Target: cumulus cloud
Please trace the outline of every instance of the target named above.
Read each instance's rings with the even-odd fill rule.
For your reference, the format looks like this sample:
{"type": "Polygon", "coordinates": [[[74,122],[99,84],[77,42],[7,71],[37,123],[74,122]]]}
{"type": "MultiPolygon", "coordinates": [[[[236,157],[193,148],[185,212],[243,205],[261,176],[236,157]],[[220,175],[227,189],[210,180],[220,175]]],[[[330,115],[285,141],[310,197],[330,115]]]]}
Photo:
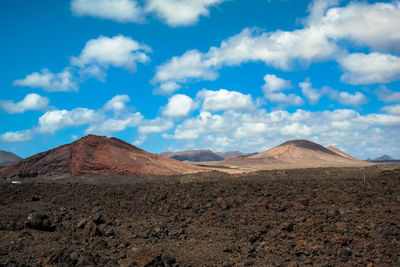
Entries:
{"type": "Polygon", "coordinates": [[[282,90],[284,89],[288,89],[292,87],[291,82],[278,77],[275,75],[268,74],[264,76],[265,85],[264,83],[263,87],[264,93],[269,93],[282,90]]]}
{"type": "Polygon", "coordinates": [[[113,20],[124,23],[129,22],[144,22],[144,13],[142,9],[135,0],[73,0],[71,3],[71,9],[73,13],[78,16],[89,16],[113,20]]]}
{"type": "Polygon", "coordinates": [[[235,110],[252,110],[255,106],[253,102],[252,98],[250,94],[246,95],[239,92],[234,91],[230,91],[223,89],[217,91],[213,91],[204,89],[197,93],[196,97],[202,104],[202,109],[205,110],[212,111],[235,110]]]}
{"type": "Polygon", "coordinates": [[[146,63],[150,61],[148,54],[151,50],[151,48],[128,37],[122,35],[118,35],[113,37],[102,36],[88,41],[78,57],[72,57],[69,66],[59,73],[52,73],[47,69],[27,75],[24,79],[14,81],[13,86],[23,86],[35,88],[41,88],[46,91],[50,92],[65,91],[79,91],[79,83],[89,77],[94,77],[101,81],[105,82],[106,73],[110,66],[117,67],[126,69],[132,73],[136,71],[137,63],[146,63]]]}
{"type": "Polygon", "coordinates": [[[70,68],[65,68],[62,72],[58,73],[51,73],[48,69],[44,69],[39,72],[34,72],[31,74],[27,75],[24,79],[16,80],[13,83],[14,86],[28,87],[35,88],[40,88],[44,90],[49,92],[70,91],[78,91],[79,86],[76,80],[73,76],[73,74],[70,68]]]}
{"type": "Polygon", "coordinates": [[[126,103],[130,101],[130,99],[128,95],[115,95],[111,100],[107,101],[105,105],[104,106],[104,110],[109,111],[111,110],[115,112],[120,112],[125,110],[126,108],[126,103]]]}
{"type": "Polygon", "coordinates": [[[263,62],[268,65],[285,70],[289,70],[296,61],[306,63],[322,60],[333,57],[337,47],[317,31],[310,29],[298,30],[291,32],[278,31],[270,33],[247,28],[240,33],[222,42],[219,47],[211,47],[207,53],[202,53],[196,50],[190,50],[180,57],[174,57],[169,61],[163,64],[157,68],[157,72],[153,79],[154,83],[179,82],[187,82],[191,80],[215,80],[218,76],[218,70],[224,66],[236,66],[246,62],[257,61],[263,62]]]}
{"type": "Polygon", "coordinates": [[[1,100],[0,101],[0,108],[2,108],[5,112],[13,114],[16,113],[24,113],[25,111],[32,110],[44,110],[48,107],[49,101],[48,97],[43,97],[37,94],[33,93],[26,95],[23,100],[20,101],[15,103],[13,101],[1,100]]]}
{"type": "Polygon", "coordinates": [[[375,92],[378,96],[379,100],[383,101],[384,102],[400,102],[400,92],[396,92],[388,89],[387,87],[383,85],[377,90],[375,92]]]}
{"type": "Polygon", "coordinates": [[[137,139],[134,143],[135,145],[139,145],[143,143],[146,139],[148,134],[161,133],[162,133],[172,128],[175,125],[170,120],[163,118],[157,117],[156,119],[150,120],[143,120],[140,125],[139,124],[138,131],[139,135],[137,139]]]}
{"type": "Polygon", "coordinates": [[[400,104],[395,105],[387,106],[386,106],[381,109],[391,114],[398,115],[400,115],[400,104]]]}
{"type": "Polygon", "coordinates": [[[338,61],[345,72],[340,79],[344,82],[355,85],[363,84],[382,83],[387,83],[393,81],[398,80],[400,75],[400,57],[394,56],[392,55],[375,52],[369,54],[359,53],[355,53],[345,56],[338,61]]]}
{"type": "Polygon", "coordinates": [[[124,68],[132,72],[136,72],[136,63],[147,63],[150,59],[147,53],[152,50],[147,45],[141,44],[130,38],[122,35],[118,35],[110,38],[105,36],[101,36],[96,39],[93,39],[87,42],[79,57],[71,57],[71,64],[83,68],[95,66],[106,69],[111,66],[124,68]]]}
{"type": "Polygon", "coordinates": [[[316,89],[312,88],[312,86],[311,82],[309,78],[308,77],[305,81],[300,83],[299,85],[302,90],[303,95],[308,99],[309,103],[313,105],[317,104],[319,100],[323,95],[323,91],[321,90],[316,89]]]}
{"type": "Polygon", "coordinates": [[[6,143],[17,143],[30,141],[33,137],[32,131],[30,130],[23,130],[25,131],[7,132],[6,132],[0,135],[0,141],[6,143]]]}
{"type": "Polygon", "coordinates": [[[296,106],[304,104],[304,102],[302,98],[294,94],[285,94],[279,91],[292,88],[291,82],[278,77],[275,75],[268,74],[264,76],[265,83],[262,87],[264,94],[265,98],[266,98],[272,102],[277,102],[282,103],[288,105],[294,105],[296,106]]]}
{"type": "Polygon", "coordinates": [[[162,113],[164,116],[173,117],[185,117],[189,115],[190,111],[191,111],[197,107],[197,104],[189,97],[185,95],[179,94],[178,94],[169,98],[167,106],[163,109],[162,113]]]}
{"type": "Polygon", "coordinates": [[[179,1],[173,0],[147,0],[146,11],[149,12],[153,12],[170,26],[174,27],[179,26],[187,26],[192,25],[198,22],[200,16],[209,16],[209,10],[211,6],[219,4],[227,0],[183,0],[179,1]]]}
{"type": "Polygon", "coordinates": [[[78,126],[88,124],[98,119],[98,114],[93,110],[85,108],[77,108],[70,111],[66,110],[53,110],[47,112],[39,118],[39,126],[38,131],[41,133],[54,133],[58,130],[73,126],[78,126]]]}
{"type": "Polygon", "coordinates": [[[143,116],[138,112],[132,114],[128,114],[122,117],[118,118],[110,118],[100,122],[96,122],[91,124],[87,130],[84,131],[88,134],[90,133],[93,134],[110,134],[116,132],[120,132],[124,130],[129,127],[134,127],[138,125],[139,125],[143,118],[143,116]]]}
{"type": "MultiPolygon", "coordinates": [[[[157,71],[152,81],[155,82],[162,82],[161,88],[167,88],[172,85],[174,89],[177,89],[177,85],[176,82],[186,82],[190,79],[203,80],[215,80],[219,75],[212,69],[213,65],[212,63],[207,61],[206,56],[196,50],[190,50],[180,57],[174,57],[169,61],[161,66],[157,67],[157,71]]],[[[169,90],[163,90],[166,91],[171,91],[169,90]]]]}
{"type": "Polygon", "coordinates": [[[156,133],[160,133],[164,132],[173,127],[174,123],[166,119],[157,117],[159,118],[157,118],[153,120],[144,120],[140,125],[138,130],[140,134],[156,133]]]}
{"type": "Polygon", "coordinates": [[[84,131],[87,133],[108,134],[122,131],[129,127],[135,127],[142,121],[143,117],[139,112],[131,113],[128,110],[127,102],[129,102],[129,96],[125,95],[116,95],[111,99],[101,108],[97,110],[82,108],[77,108],[70,110],[52,110],[47,112],[39,118],[39,125],[37,129],[38,133],[54,133],[59,130],[70,127],[74,127],[88,125],[88,128],[84,131]]]}
{"type": "Polygon", "coordinates": [[[340,1],[331,0],[327,1],[322,0],[314,1],[316,4],[310,18],[310,27],[317,28],[327,36],[338,40],[343,39],[356,43],[357,45],[368,46],[374,49],[380,49],[397,48],[400,40],[400,34],[398,30],[398,25],[400,25],[400,1],[395,1],[386,3],[380,2],[372,4],[365,2],[354,1],[343,7],[337,7],[326,10],[327,5],[331,6],[336,4],[340,1]],[[320,15],[324,13],[324,17],[320,15]]]}
{"type": "Polygon", "coordinates": [[[366,157],[373,152],[368,150],[369,147],[379,148],[379,151],[395,151],[393,147],[398,148],[396,133],[400,128],[400,116],[392,114],[377,114],[361,115],[352,109],[339,109],[331,111],[319,111],[315,112],[300,110],[293,112],[278,110],[270,112],[261,109],[249,112],[227,111],[221,114],[213,114],[209,112],[202,112],[196,117],[187,119],[177,125],[171,134],[163,134],[165,138],[175,139],[182,146],[192,145],[192,148],[207,147],[214,150],[235,149],[251,152],[262,151],[290,139],[307,138],[326,146],[340,144],[341,148],[346,148],[358,156],[366,157]],[[388,138],[388,144],[383,141],[388,138]]]}
{"type": "Polygon", "coordinates": [[[73,0],[71,3],[71,9],[73,13],[78,16],[89,16],[112,20],[123,23],[141,23],[145,21],[145,17],[150,13],[154,14],[168,25],[173,27],[182,26],[188,26],[196,24],[201,16],[209,16],[210,8],[227,0],[145,0],[143,7],[139,5],[138,1],[134,0],[73,0]]]}
{"type": "Polygon", "coordinates": [[[396,49],[400,40],[400,33],[397,28],[400,23],[400,2],[368,4],[370,3],[353,2],[343,7],[334,7],[340,1],[332,0],[326,1],[316,0],[309,6],[310,16],[306,18],[304,28],[291,31],[283,31],[265,32],[261,30],[246,28],[242,32],[223,41],[219,46],[212,47],[205,53],[195,50],[189,50],[181,56],[174,57],[158,67],[152,82],[159,84],[170,83],[183,83],[200,80],[215,80],[218,76],[218,71],[225,66],[236,66],[248,62],[263,62],[267,65],[284,70],[289,70],[298,64],[305,66],[316,61],[338,60],[345,72],[342,78],[343,81],[353,84],[362,84],[393,81],[399,76],[398,57],[380,52],[373,52],[368,55],[359,53],[346,55],[346,47],[355,44],[359,46],[366,46],[372,49],[385,50],[392,48],[396,49]]]}
{"type": "Polygon", "coordinates": [[[153,93],[157,94],[166,95],[170,94],[181,88],[181,86],[175,82],[164,82],[166,83],[162,83],[159,87],[155,89],[153,93]]]}
{"type": "Polygon", "coordinates": [[[331,90],[329,91],[330,95],[330,98],[337,101],[343,105],[355,106],[359,106],[368,102],[368,100],[365,95],[360,92],[356,92],[353,94],[346,92],[340,92],[335,90],[331,90]]]}

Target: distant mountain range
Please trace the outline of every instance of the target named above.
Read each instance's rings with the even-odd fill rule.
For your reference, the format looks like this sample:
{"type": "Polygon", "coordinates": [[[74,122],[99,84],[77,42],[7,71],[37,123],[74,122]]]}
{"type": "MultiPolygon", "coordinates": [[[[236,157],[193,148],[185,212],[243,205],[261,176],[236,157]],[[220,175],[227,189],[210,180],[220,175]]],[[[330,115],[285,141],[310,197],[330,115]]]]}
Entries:
{"type": "Polygon", "coordinates": [[[383,155],[377,158],[373,159],[367,159],[367,161],[374,162],[387,162],[396,161],[400,161],[400,160],[396,160],[396,159],[386,154],[383,155]]]}
{"type": "Polygon", "coordinates": [[[166,152],[160,153],[161,156],[175,159],[181,161],[200,162],[217,161],[221,161],[227,158],[232,157],[243,157],[248,156],[253,154],[249,154],[238,151],[218,152],[214,152],[210,150],[186,150],[188,151],[166,152]]]}
{"type": "MultiPolygon", "coordinates": [[[[72,143],[63,145],[21,160],[16,155],[12,160],[20,160],[0,169],[0,177],[16,177],[20,178],[77,176],[86,175],[171,175],[188,174],[213,170],[219,170],[234,173],[249,171],[272,169],[301,168],[363,166],[374,164],[355,158],[332,146],[325,147],[307,140],[292,140],[260,153],[250,155],[238,151],[224,152],[215,152],[208,150],[196,150],[176,152],[167,152],[157,155],[148,152],[116,138],[108,138],[103,136],[89,135],[72,143]],[[198,166],[181,161],[199,162],[198,166]]],[[[6,155],[8,160],[12,157],[12,153],[3,152],[0,155],[6,155]]],[[[386,160],[390,157],[382,157],[386,160]]]]}
{"type": "Polygon", "coordinates": [[[3,167],[11,164],[22,159],[22,158],[18,156],[11,152],[0,150],[0,167],[3,167]]]}

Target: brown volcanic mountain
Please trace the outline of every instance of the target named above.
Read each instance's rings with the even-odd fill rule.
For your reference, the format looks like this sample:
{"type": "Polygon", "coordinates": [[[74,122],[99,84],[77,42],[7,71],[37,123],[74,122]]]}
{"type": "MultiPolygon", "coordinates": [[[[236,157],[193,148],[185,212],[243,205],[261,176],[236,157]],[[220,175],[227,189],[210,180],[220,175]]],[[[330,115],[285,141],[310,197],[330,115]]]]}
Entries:
{"type": "Polygon", "coordinates": [[[11,152],[0,150],[0,167],[6,166],[11,164],[22,159],[18,156],[11,152]]]}
{"type": "Polygon", "coordinates": [[[143,175],[168,175],[194,173],[205,170],[202,168],[152,154],[116,138],[109,138],[92,135],[88,135],[70,144],[67,144],[45,152],[40,153],[15,163],[0,170],[0,176],[11,177],[20,177],[55,176],[78,175],[88,174],[111,175],[120,174],[143,175]]]}
{"type": "Polygon", "coordinates": [[[331,150],[313,142],[306,140],[291,140],[293,141],[288,141],[278,146],[261,153],[248,157],[255,159],[266,158],[271,158],[287,163],[319,163],[323,162],[334,163],[339,163],[353,161],[359,161],[359,160],[344,153],[336,149],[337,153],[331,150]]]}

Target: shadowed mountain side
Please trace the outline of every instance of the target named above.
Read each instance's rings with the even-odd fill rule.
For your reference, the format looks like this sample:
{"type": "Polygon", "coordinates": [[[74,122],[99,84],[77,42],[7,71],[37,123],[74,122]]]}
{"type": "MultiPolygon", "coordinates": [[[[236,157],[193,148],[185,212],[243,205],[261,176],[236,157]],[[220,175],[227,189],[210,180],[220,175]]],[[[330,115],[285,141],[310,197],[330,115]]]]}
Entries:
{"type": "Polygon", "coordinates": [[[232,157],[245,157],[255,154],[253,153],[245,153],[238,151],[229,151],[227,152],[216,152],[216,154],[224,158],[224,159],[232,157]]]}
{"type": "Polygon", "coordinates": [[[11,152],[0,150],[0,167],[6,166],[11,164],[22,159],[18,156],[11,152]]]}
{"type": "Polygon", "coordinates": [[[145,175],[169,175],[193,173],[205,170],[203,168],[171,159],[152,154],[116,138],[109,138],[92,135],[88,135],[70,144],[67,144],[45,152],[40,153],[15,163],[0,170],[0,176],[11,177],[16,177],[59,176],[89,174],[109,175],[120,174],[145,175]]]}

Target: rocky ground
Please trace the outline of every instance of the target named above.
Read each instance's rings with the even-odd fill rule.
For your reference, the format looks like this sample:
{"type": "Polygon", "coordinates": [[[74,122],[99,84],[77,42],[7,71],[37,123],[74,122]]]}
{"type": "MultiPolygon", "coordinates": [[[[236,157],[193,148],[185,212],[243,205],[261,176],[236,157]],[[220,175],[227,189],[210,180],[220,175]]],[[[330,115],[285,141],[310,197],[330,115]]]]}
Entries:
{"type": "Polygon", "coordinates": [[[358,168],[329,168],[294,170],[265,171],[246,174],[232,175],[215,172],[182,176],[153,177],[74,177],[53,181],[37,179],[25,180],[20,184],[5,180],[0,183],[0,266],[85,266],[89,265],[112,266],[301,266],[309,265],[324,266],[400,266],[400,165],[383,165],[358,168]]]}

